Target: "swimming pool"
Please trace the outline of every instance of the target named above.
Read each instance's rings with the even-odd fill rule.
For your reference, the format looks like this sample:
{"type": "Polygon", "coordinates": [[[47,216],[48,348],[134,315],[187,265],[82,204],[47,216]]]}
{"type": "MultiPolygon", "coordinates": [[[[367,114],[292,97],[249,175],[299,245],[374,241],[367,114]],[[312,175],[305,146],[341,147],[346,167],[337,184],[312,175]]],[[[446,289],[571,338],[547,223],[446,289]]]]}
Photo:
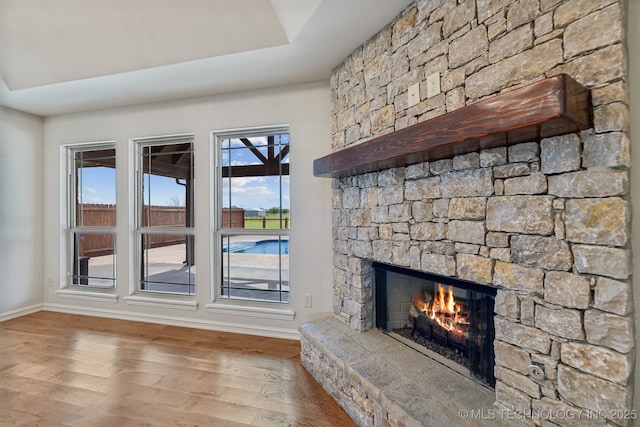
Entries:
{"type": "Polygon", "coordinates": [[[223,252],[251,254],[276,254],[289,255],[289,244],[288,240],[267,239],[268,240],[252,241],[247,241],[233,242],[223,248],[223,252]]]}

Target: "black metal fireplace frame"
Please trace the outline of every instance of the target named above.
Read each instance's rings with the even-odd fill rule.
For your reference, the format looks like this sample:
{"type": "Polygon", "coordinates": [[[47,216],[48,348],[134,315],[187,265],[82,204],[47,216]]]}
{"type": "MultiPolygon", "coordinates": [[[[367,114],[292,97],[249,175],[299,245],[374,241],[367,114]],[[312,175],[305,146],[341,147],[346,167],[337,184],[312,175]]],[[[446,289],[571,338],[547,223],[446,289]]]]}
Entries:
{"type": "Polygon", "coordinates": [[[480,340],[475,336],[470,336],[468,353],[469,363],[471,367],[469,374],[484,384],[491,387],[495,387],[495,379],[493,371],[494,365],[494,356],[493,339],[495,335],[493,318],[494,312],[494,300],[498,289],[490,285],[485,285],[448,276],[443,276],[435,274],[378,262],[372,262],[374,273],[374,296],[375,324],[378,329],[386,330],[388,322],[386,310],[379,310],[378,307],[387,305],[386,272],[391,272],[439,283],[450,285],[489,297],[485,303],[487,307],[477,312],[484,317],[475,321],[483,322],[487,329],[484,334],[489,338],[480,340]]]}

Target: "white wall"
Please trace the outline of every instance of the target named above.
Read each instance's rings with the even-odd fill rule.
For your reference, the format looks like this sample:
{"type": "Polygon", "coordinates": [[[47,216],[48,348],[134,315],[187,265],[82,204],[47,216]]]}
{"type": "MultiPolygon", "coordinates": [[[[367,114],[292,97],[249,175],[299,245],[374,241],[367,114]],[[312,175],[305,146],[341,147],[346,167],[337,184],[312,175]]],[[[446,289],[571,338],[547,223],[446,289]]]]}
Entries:
{"type": "Polygon", "coordinates": [[[40,309],[43,297],[42,276],[42,249],[43,193],[42,186],[43,122],[42,118],[0,106],[0,321],[40,309]]]}
{"type": "MultiPolygon", "coordinates": [[[[47,212],[44,223],[44,275],[46,283],[44,300],[46,309],[250,333],[268,336],[297,337],[297,325],[301,322],[332,313],[332,258],[331,221],[331,179],[312,177],[312,161],[330,151],[329,111],[330,105],[328,82],[320,83],[130,107],[47,117],[44,128],[44,157],[45,201],[47,212]],[[212,201],[210,131],[271,125],[289,124],[291,139],[290,160],[292,229],[290,236],[290,280],[292,291],[290,310],[296,311],[294,320],[265,317],[254,317],[246,313],[222,314],[212,312],[205,306],[211,302],[211,251],[209,238],[211,234],[210,209],[212,201]],[[132,258],[133,220],[124,201],[133,202],[133,186],[130,174],[132,155],[130,138],[171,134],[194,133],[196,221],[197,309],[193,311],[150,305],[134,305],[125,298],[135,289],[132,258]],[[81,295],[63,295],[59,290],[65,280],[64,246],[61,242],[64,228],[64,183],[60,177],[62,167],[60,147],[65,144],[115,139],[117,154],[117,222],[118,236],[129,236],[129,240],[119,238],[117,245],[117,300],[100,301],[81,299],[81,295]],[[303,306],[304,294],[312,294],[313,307],[308,309],[303,306]]],[[[284,308],[277,304],[269,307],[284,308]]]]}

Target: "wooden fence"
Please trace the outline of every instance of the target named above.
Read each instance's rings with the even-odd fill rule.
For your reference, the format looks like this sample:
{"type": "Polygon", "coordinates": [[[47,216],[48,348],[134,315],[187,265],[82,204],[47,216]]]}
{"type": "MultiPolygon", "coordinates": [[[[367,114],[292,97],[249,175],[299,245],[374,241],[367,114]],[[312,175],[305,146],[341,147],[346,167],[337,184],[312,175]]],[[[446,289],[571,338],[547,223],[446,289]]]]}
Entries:
{"type": "MultiPolygon", "coordinates": [[[[145,206],[144,216],[145,226],[150,222],[152,227],[158,226],[167,227],[186,227],[186,211],[185,207],[153,206],[145,206]],[[149,217],[149,207],[151,210],[149,217]]],[[[113,227],[116,223],[116,210],[115,205],[99,204],[82,204],[80,208],[82,226],[113,227]]],[[[89,257],[113,254],[113,236],[109,234],[97,234],[85,233],[81,236],[79,248],[79,255],[89,257]]],[[[244,228],[244,209],[238,208],[223,208],[223,227],[244,228]]],[[[165,234],[151,234],[147,243],[152,247],[160,247],[185,243],[185,236],[165,234]]]]}

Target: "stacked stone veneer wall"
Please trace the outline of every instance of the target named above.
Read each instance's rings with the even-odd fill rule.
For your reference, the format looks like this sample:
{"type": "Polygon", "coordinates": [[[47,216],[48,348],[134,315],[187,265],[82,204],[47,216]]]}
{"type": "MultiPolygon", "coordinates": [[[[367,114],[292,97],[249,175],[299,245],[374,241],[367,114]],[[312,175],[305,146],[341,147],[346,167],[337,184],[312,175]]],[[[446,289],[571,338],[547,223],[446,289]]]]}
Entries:
{"type": "Polygon", "coordinates": [[[333,205],[334,268],[334,307],[336,316],[355,329],[363,331],[373,327],[372,279],[371,260],[462,278],[498,287],[495,322],[496,398],[497,406],[533,412],[536,425],[543,421],[535,416],[537,410],[583,409],[602,412],[612,423],[623,424],[612,410],[630,409],[634,342],[631,291],[629,175],[630,151],[624,1],[598,0],[428,0],[416,2],[337,67],[332,74],[332,146],[334,151],[448,112],[479,100],[558,73],[567,73],[592,91],[594,128],[583,132],[472,153],[443,160],[334,180],[333,205]],[[441,94],[426,99],[426,77],[437,72],[441,77],[441,94]],[[407,87],[420,81],[421,102],[408,108],[407,87]],[[543,368],[547,379],[537,380],[528,375],[527,367],[533,363],[543,368]]]}

